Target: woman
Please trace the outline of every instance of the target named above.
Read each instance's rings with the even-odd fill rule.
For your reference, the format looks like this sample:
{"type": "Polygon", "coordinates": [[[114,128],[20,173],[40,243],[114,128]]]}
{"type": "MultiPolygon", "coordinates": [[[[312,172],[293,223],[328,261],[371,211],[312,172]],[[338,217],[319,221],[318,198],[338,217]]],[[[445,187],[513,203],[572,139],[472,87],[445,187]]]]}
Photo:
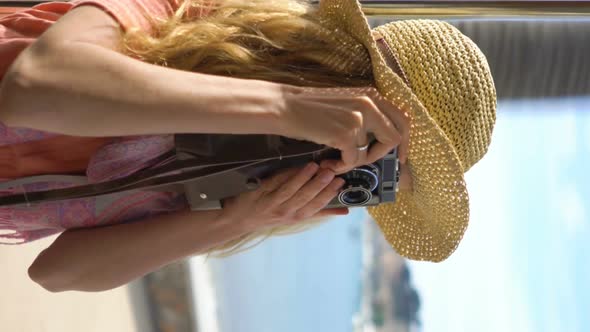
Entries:
{"type": "MultiPolygon", "coordinates": [[[[298,1],[223,1],[175,3],[162,0],[82,0],[71,3],[55,3],[37,6],[30,15],[52,23],[39,28],[43,33],[27,48],[17,56],[4,75],[0,97],[1,120],[8,126],[62,134],[24,142],[35,145],[9,145],[22,163],[15,175],[79,173],[85,171],[91,182],[120,177],[147,166],[156,156],[170,148],[170,133],[274,134],[321,143],[342,150],[342,160],[288,170],[266,179],[259,190],[228,199],[220,211],[190,212],[181,196],[165,193],[122,196],[103,211],[89,199],[75,201],[53,220],[47,220],[47,213],[64,210],[63,205],[26,210],[47,221],[44,228],[34,223],[14,222],[19,215],[5,210],[4,227],[14,231],[13,237],[27,241],[66,229],[49,248],[42,252],[28,271],[31,278],[50,291],[76,290],[97,291],[116,287],[168,263],[190,255],[240,247],[251,239],[299,229],[320,217],[347,213],[346,209],[323,209],[343,184],[335,175],[377,160],[398,145],[403,168],[401,190],[395,204],[386,204],[369,209],[394,248],[409,258],[441,261],[454,251],[467,225],[468,202],[462,174],[485,154],[495,118],[495,92],[487,63],[475,45],[449,25],[432,21],[415,21],[383,26],[371,33],[356,0],[323,0],[319,9],[298,1]],[[33,154],[50,167],[35,169],[22,160],[33,154]],[[367,133],[372,133],[378,141],[368,149],[367,133]],[[123,162],[108,162],[122,155],[134,155],[123,162]],[[55,153],[66,144],[74,153],[55,153]]],[[[11,27],[19,29],[24,20],[13,19],[11,27]]]]}

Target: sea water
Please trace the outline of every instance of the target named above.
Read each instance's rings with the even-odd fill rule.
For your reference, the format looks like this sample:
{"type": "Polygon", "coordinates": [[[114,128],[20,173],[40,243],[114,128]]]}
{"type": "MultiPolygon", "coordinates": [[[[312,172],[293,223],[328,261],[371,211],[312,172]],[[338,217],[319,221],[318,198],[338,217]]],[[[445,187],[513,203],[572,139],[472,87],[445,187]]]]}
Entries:
{"type": "Polygon", "coordinates": [[[293,235],[270,238],[254,248],[240,254],[222,259],[210,259],[206,261],[201,257],[192,261],[191,265],[195,282],[195,300],[199,324],[202,330],[209,332],[226,331],[248,332],[331,331],[352,331],[352,320],[360,306],[361,286],[362,225],[368,216],[364,208],[355,208],[346,216],[337,217],[311,230],[293,235]]]}

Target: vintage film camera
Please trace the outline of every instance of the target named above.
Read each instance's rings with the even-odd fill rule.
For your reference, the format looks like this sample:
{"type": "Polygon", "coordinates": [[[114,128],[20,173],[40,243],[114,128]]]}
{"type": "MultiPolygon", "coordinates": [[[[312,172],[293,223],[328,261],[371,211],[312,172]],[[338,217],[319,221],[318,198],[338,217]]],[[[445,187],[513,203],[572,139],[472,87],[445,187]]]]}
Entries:
{"type": "MultiPolygon", "coordinates": [[[[175,149],[158,157],[150,167],[121,178],[105,182],[88,184],[81,181],[78,186],[42,191],[26,192],[0,197],[0,206],[18,205],[95,196],[100,197],[109,194],[141,190],[158,191],[174,191],[184,193],[192,210],[221,209],[223,199],[258,188],[261,180],[285,168],[303,166],[309,162],[340,158],[340,151],[321,145],[274,135],[183,134],[175,134],[175,149]]],[[[374,163],[356,168],[340,176],[346,181],[339,195],[332,200],[327,207],[351,207],[377,205],[381,203],[394,201],[398,185],[400,171],[396,148],[391,153],[374,163]]],[[[49,176],[34,176],[1,183],[1,187],[6,188],[47,179],[49,176]]],[[[62,175],[64,182],[72,182],[75,177],[62,175]]],[[[50,175],[51,180],[60,180],[60,175],[50,175]]]]}

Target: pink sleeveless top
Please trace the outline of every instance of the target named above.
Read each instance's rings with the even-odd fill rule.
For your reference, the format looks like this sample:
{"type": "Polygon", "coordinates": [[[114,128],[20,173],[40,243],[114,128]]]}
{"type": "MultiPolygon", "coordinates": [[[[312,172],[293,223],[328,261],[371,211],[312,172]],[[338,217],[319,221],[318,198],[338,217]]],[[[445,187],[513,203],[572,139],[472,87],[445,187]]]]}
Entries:
{"type": "MultiPolygon", "coordinates": [[[[10,128],[0,122],[0,183],[17,178],[36,175],[55,174],[71,174],[86,175],[89,183],[94,183],[119,178],[153,165],[153,159],[173,148],[173,135],[155,135],[101,138],[75,137],[22,128],[10,128]]],[[[33,204],[29,206],[0,207],[0,243],[7,244],[25,243],[73,228],[91,227],[137,221],[158,215],[189,208],[184,195],[173,192],[146,192],[112,194],[99,202],[94,198],[75,199],[64,201],[33,204]]],[[[47,29],[70,10],[79,6],[90,5],[100,8],[116,19],[124,30],[134,26],[149,30],[149,23],[142,13],[164,18],[171,16],[180,4],[180,0],[77,0],[70,2],[56,2],[44,3],[0,18],[0,79],[20,52],[30,45],[47,29]]],[[[0,190],[0,196],[16,193],[66,188],[77,184],[64,182],[47,181],[28,184],[22,186],[0,190]]],[[[200,17],[205,13],[192,11],[190,17],[200,17]]]]}

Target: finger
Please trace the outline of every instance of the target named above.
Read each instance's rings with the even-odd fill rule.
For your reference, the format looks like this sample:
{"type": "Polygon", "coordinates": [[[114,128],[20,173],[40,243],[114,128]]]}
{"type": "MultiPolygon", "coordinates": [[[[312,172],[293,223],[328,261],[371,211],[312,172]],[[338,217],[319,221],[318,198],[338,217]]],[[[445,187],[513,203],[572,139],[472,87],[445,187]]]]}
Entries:
{"type": "Polygon", "coordinates": [[[298,172],[294,174],[272,192],[261,198],[263,204],[267,204],[267,206],[272,207],[277,206],[288,200],[314,176],[320,167],[314,162],[312,162],[298,172]]]}
{"type": "Polygon", "coordinates": [[[292,168],[284,169],[277,172],[273,174],[269,177],[262,180],[259,188],[252,192],[257,194],[268,193],[274,191],[291,178],[303,169],[300,167],[298,168],[294,167],[292,168]]]}
{"type": "Polygon", "coordinates": [[[392,150],[400,145],[402,141],[402,136],[394,122],[393,122],[383,110],[385,109],[384,105],[389,104],[388,106],[392,106],[380,95],[373,100],[377,108],[370,116],[372,116],[373,121],[370,121],[367,130],[373,134],[377,140],[371,147],[364,162],[364,164],[372,163],[382,158],[392,150]]]}
{"type": "MultiPolygon", "coordinates": [[[[359,147],[368,145],[367,139],[365,134],[364,136],[364,143],[359,143],[355,148],[357,156],[356,160],[357,161],[351,164],[347,164],[343,159],[339,160],[330,159],[324,160],[320,163],[320,167],[330,169],[334,171],[337,175],[342,174],[348,172],[358,166],[363,165],[368,163],[368,158],[369,148],[365,149],[359,149],[359,147]]],[[[363,138],[359,137],[359,141],[363,138]]]]}
{"type": "MultiPolygon", "coordinates": [[[[367,96],[354,96],[346,99],[332,100],[331,105],[341,108],[346,111],[350,111],[351,108],[362,110],[364,130],[373,134],[378,142],[385,145],[374,151],[382,154],[378,155],[372,154],[369,159],[373,159],[370,162],[380,159],[402,142],[402,138],[395,124],[389,118],[386,113],[382,112],[377,103],[367,96]]],[[[343,163],[331,165],[336,172],[340,173],[352,168],[351,164],[346,164],[344,153],[347,151],[343,151],[343,163]]],[[[368,156],[366,151],[359,151],[357,155],[355,166],[368,163],[367,158],[368,156]]],[[[385,102],[381,101],[379,105],[384,105],[388,103],[385,99],[385,102]]],[[[364,140],[364,134],[362,138],[359,135],[359,139],[364,140]]],[[[361,147],[364,143],[357,145],[361,147]]]]}
{"type": "Polygon", "coordinates": [[[345,207],[343,208],[333,208],[323,209],[316,213],[315,215],[311,216],[311,218],[320,217],[322,217],[334,215],[348,215],[349,211],[349,209],[345,207]]]}
{"type": "Polygon", "coordinates": [[[355,167],[366,164],[367,163],[368,149],[367,147],[367,149],[358,151],[358,159],[356,164],[355,167]]]}
{"type": "MultiPolygon", "coordinates": [[[[359,158],[360,164],[364,165],[373,163],[381,159],[385,156],[390,153],[395,146],[392,147],[392,144],[386,144],[379,142],[374,142],[369,149],[369,152],[364,151],[359,158]]],[[[338,170],[342,167],[342,162],[338,160],[327,159],[320,162],[320,167],[332,170],[338,170]]],[[[339,175],[346,172],[335,171],[337,175],[339,175]]]]}
{"type": "Polygon", "coordinates": [[[392,144],[386,144],[378,142],[372,145],[367,155],[365,164],[370,164],[375,162],[381,159],[389,153],[395,146],[392,147],[392,144]]]}
{"type": "Polygon", "coordinates": [[[397,111],[394,115],[394,123],[397,130],[398,136],[400,134],[399,145],[397,145],[398,151],[398,157],[400,158],[400,162],[405,163],[407,159],[409,150],[410,129],[411,127],[409,117],[400,111],[399,114],[397,111]]]}
{"type": "Polygon", "coordinates": [[[310,97],[308,100],[312,102],[323,103],[328,103],[332,106],[347,111],[356,110],[362,113],[364,122],[363,124],[366,131],[370,131],[375,133],[378,140],[382,142],[387,142],[397,140],[397,135],[390,134],[391,131],[396,129],[396,125],[392,120],[389,113],[396,110],[396,121],[401,122],[403,118],[402,112],[378,94],[371,92],[369,96],[365,94],[361,95],[349,95],[343,98],[335,99],[329,99],[325,96],[318,96],[310,97]]]}
{"type": "Polygon", "coordinates": [[[398,150],[398,155],[400,159],[400,162],[404,163],[407,159],[409,148],[409,143],[411,123],[409,115],[380,95],[374,97],[377,105],[387,116],[391,121],[395,127],[398,135],[400,135],[398,150]]]}
{"type": "Polygon", "coordinates": [[[298,210],[307,204],[317,196],[325,187],[329,185],[334,178],[335,174],[332,170],[324,169],[316,173],[317,174],[288,200],[281,204],[280,208],[288,212],[294,212],[298,210]]]}
{"type": "Polygon", "coordinates": [[[394,149],[399,146],[401,140],[401,136],[398,132],[396,128],[392,128],[389,137],[394,137],[393,141],[389,142],[382,142],[378,141],[373,143],[368,151],[366,161],[365,159],[365,164],[369,164],[374,162],[382,158],[388,154],[394,149]]]}
{"type": "Polygon", "coordinates": [[[282,185],[299,172],[301,172],[304,167],[293,167],[291,168],[283,169],[273,174],[269,177],[262,179],[260,186],[254,191],[244,192],[243,195],[249,196],[254,202],[269,195],[282,185]]]}
{"type": "MultiPolygon", "coordinates": [[[[364,158],[359,150],[357,145],[361,145],[363,144],[353,143],[340,148],[341,154],[341,160],[335,160],[333,159],[329,160],[325,160],[320,163],[320,167],[330,169],[336,173],[337,175],[345,173],[351,170],[359,164],[359,160],[362,156],[364,158]]],[[[363,135],[366,137],[366,134],[363,135]]]]}
{"type": "Polygon", "coordinates": [[[375,136],[371,133],[366,133],[363,137],[359,137],[359,142],[363,141],[357,145],[358,155],[359,155],[356,166],[362,165],[366,164],[367,159],[370,149],[371,145],[375,143],[375,136]]]}
{"type": "MultiPolygon", "coordinates": [[[[357,164],[358,158],[354,158],[354,162],[352,159],[348,158],[344,161],[344,155],[346,152],[342,150],[343,159],[339,160],[329,159],[324,160],[320,163],[320,167],[332,170],[336,175],[338,175],[346,173],[353,169],[357,164]]],[[[358,157],[358,152],[355,148],[355,153],[358,157]]],[[[353,153],[352,151],[347,153],[353,153]]]]}
{"type": "Polygon", "coordinates": [[[315,215],[324,208],[339,194],[340,188],[344,185],[345,181],[341,178],[334,178],[330,184],[326,187],[313,199],[307,204],[296,212],[295,217],[298,219],[306,219],[311,217],[315,215]]]}
{"type": "Polygon", "coordinates": [[[360,114],[361,121],[360,128],[354,131],[353,137],[356,139],[351,139],[349,145],[346,146],[343,151],[340,162],[336,164],[336,170],[337,174],[349,171],[361,163],[365,159],[366,155],[366,150],[360,150],[359,147],[365,146],[368,142],[367,133],[365,129],[366,123],[366,118],[360,114]]]}
{"type": "MultiPolygon", "coordinates": [[[[360,109],[373,109],[375,107],[367,106],[366,97],[363,102],[363,98],[368,96],[379,112],[368,112],[383,115],[390,121],[377,121],[370,120],[369,123],[376,123],[378,126],[369,125],[365,128],[368,132],[374,132],[378,141],[387,144],[393,140],[397,142],[390,150],[398,146],[398,154],[401,163],[405,163],[409,153],[409,141],[411,124],[411,120],[408,114],[386,99],[374,88],[326,88],[322,89],[312,88],[306,96],[311,101],[322,103],[328,102],[332,105],[337,105],[343,108],[350,109],[352,103],[361,103],[360,109]],[[392,128],[396,128],[397,135],[401,135],[401,139],[398,137],[389,137],[394,134],[392,128]],[[384,123],[389,129],[383,128],[384,123]],[[365,108],[363,108],[362,104],[365,104],[365,108]]],[[[383,151],[384,148],[379,150],[383,151]]]]}

